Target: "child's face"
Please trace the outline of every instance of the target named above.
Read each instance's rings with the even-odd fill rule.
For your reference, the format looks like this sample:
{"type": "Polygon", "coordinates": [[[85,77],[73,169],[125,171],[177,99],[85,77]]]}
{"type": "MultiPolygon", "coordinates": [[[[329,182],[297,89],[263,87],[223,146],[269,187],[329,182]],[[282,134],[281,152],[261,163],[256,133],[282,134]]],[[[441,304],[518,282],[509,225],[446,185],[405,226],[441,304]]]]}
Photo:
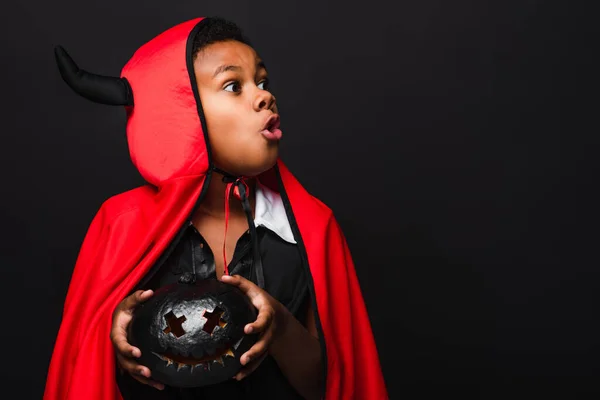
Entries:
{"type": "Polygon", "coordinates": [[[257,175],[271,168],[276,162],[278,155],[278,140],[268,138],[260,132],[264,130],[267,120],[277,112],[274,96],[270,93],[266,82],[267,73],[254,49],[247,45],[237,41],[226,41],[211,44],[202,49],[198,54],[194,64],[195,73],[206,122],[213,160],[216,166],[232,174],[251,176],[257,175]],[[231,66],[226,71],[219,67],[231,66]]]}

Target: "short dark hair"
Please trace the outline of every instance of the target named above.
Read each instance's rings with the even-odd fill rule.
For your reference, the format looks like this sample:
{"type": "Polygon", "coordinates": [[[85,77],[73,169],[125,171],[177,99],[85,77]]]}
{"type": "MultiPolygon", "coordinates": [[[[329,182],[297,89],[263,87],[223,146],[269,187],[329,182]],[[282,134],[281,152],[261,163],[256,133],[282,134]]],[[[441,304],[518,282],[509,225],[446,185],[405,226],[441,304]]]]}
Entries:
{"type": "Polygon", "coordinates": [[[240,27],[231,21],[228,20],[221,17],[209,17],[202,21],[202,27],[197,32],[193,40],[192,55],[193,59],[197,58],[197,54],[205,47],[213,43],[231,40],[239,41],[252,47],[251,43],[243,33],[240,27]]]}

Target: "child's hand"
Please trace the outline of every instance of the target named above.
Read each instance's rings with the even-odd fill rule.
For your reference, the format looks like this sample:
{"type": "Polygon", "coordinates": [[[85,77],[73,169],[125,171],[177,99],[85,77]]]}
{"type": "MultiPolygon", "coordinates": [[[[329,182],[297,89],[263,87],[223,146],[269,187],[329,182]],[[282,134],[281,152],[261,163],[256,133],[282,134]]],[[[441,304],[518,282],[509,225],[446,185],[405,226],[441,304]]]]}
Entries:
{"type": "Polygon", "coordinates": [[[237,275],[232,276],[226,275],[222,275],[221,280],[226,283],[231,284],[237,287],[249,297],[252,303],[258,309],[258,315],[256,321],[245,326],[243,331],[247,334],[254,333],[262,333],[256,343],[246,352],[241,356],[240,361],[244,367],[235,375],[235,379],[240,380],[244,378],[256,369],[268,354],[269,347],[278,337],[282,332],[289,313],[281,303],[255,284],[241,276],[237,275]]]}
{"type": "Polygon", "coordinates": [[[116,351],[116,355],[121,372],[126,371],[135,379],[141,383],[150,385],[159,390],[164,389],[164,384],[149,379],[151,375],[150,369],[137,363],[134,359],[140,357],[141,353],[140,349],[129,344],[127,340],[127,331],[128,325],[132,319],[132,313],[136,306],[150,298],[153,294],[152,290],[139,290],[134,293],[123,300],[115,309],[113,313],[113,319],[110,337],[116,351]]]}

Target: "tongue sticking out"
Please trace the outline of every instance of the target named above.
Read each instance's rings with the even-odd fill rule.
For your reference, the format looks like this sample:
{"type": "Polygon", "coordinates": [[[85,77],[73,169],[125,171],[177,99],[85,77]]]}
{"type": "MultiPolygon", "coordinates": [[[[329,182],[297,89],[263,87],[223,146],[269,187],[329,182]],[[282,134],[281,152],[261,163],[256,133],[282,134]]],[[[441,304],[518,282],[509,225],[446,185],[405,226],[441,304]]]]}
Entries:
{"type": "Polygon", "coordinates": [[[266,139],[271,140],[280,140],[282,136],[282,131],[278,128],[272,128],[270,129],[266,129],[262,131],[261,132],[261,133],[266,139]]]}

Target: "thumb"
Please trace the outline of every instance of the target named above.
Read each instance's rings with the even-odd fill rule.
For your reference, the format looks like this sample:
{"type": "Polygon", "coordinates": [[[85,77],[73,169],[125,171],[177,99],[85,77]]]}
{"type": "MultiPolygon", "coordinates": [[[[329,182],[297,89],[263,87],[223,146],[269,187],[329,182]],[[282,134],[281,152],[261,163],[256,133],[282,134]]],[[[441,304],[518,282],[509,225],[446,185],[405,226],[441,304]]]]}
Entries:
{"type": "Polygon", "coordinates": [[[118,334],[126,332],[128,324],[132,319],[132,312],[138,304],[140,304],[149,299],[153,294],[153,290],[138,290],[123,300],[116,308],[113,315],[113,325],[112,329],[114,333],[118,334]]]}
{"type": "MultiPolygon", "coordinates": [[[[235,286],[239,289],[251,299],[254,304],[256,300],[259,304],[260,295],[264,293],[256,284],[240,275],[234,275],[232,276],[223,274],[221,277],[221,281],[231,285],[235,286]]],[[[257,304],[254,305],[257,306],[257,304]]]]}
{"type": "Polygon", "coordinates": [[[150,298],[153,294],[153,290],[138,290],[126,298],[123,302],[123,310],[130,312],[139,304],[144,302],[150,298]]]}

